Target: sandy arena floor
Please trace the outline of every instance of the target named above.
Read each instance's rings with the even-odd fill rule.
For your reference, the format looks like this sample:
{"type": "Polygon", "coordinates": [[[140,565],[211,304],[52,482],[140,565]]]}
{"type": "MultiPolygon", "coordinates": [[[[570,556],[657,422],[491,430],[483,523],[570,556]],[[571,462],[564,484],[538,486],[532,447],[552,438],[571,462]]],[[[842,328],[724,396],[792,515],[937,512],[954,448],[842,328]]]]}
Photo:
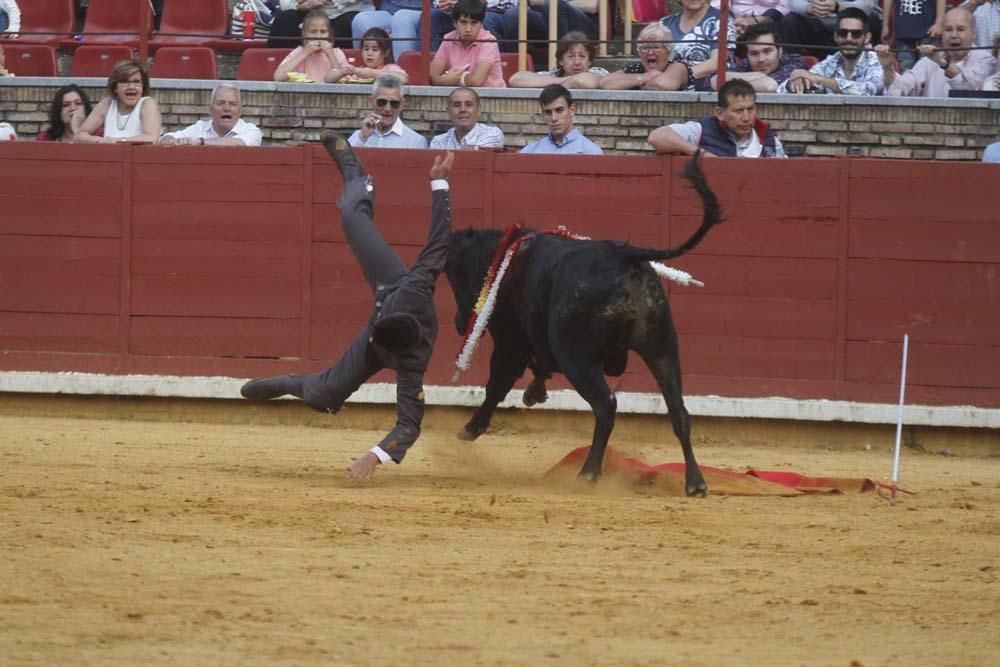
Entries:
{"type": "MultiPolygon", "coordinates": [[[[678,498],[658,487],[634,488],[606,479],[597,487],[543,481],[540,473],[582,442],[578,436],[504,428],[469,446],[442,429],[426,433],[403,465],[380,470],[371,483],[348,483],[342,467],[381,436],[382,430],[341,429],[332,418],[326,427],[0,416],[0,665],[841,665],[997,665],[1000,644],[1000,459],[904,451],[902,483],[919,492],[891,504],[872,495],[678,498]]],[[[867,451],[861,442],[831,445],[700,442],[696,450],[702,464],[734,469],[775,468],[822,475],[886,477],[891,467],[888,441],[867,451]]],[[[655,463],[680,460],[680,449],[665,427],[661,443],[634,441],[617,449],[655,463]]]]}

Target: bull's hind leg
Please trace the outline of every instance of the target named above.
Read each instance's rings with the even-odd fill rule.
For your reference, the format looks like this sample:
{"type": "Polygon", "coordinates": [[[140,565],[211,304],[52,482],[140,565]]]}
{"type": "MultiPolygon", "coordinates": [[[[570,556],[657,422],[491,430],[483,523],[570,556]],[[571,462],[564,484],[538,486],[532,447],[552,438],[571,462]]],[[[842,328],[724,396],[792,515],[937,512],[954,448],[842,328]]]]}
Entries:
{"type": "Polygon", "coordinates": [[[617,406],[616,398],[605,380],[601,366],[593,366],[582,368],[575,368],[570,360],[562,360],[563,372],[576,390],[590,404],[595,420],[595,424],[591,447],[579,475],[583,479],[594,482],[600,478],[607,444],[615,423],[617,406]]]}
{"type": "Polygon", "coordinates": [[[507,396],[516,380],[523,375],[530,359],[530,353],[526,350],[517,350],[496,341],[490,364],[490,375],[485,388],[485,399],[469,421],[457,435],[460,439],[469,441],[473,440],[486,431],[498,405],[507,396]]]}
{"type": "Polygon", "coordinates": [[[708,490],[701,471],[694,454],[690,438],[690,418],[683,401],[679,360],[675,336],[657,339],[653,349],[639,349],[638,351],[655,377],[665,400],[674,432],[681,444],[685,463],[685,491],[687,496],[707,496],[708,490]],[[670,341],[665,345],[664,340],[670,341]]]}

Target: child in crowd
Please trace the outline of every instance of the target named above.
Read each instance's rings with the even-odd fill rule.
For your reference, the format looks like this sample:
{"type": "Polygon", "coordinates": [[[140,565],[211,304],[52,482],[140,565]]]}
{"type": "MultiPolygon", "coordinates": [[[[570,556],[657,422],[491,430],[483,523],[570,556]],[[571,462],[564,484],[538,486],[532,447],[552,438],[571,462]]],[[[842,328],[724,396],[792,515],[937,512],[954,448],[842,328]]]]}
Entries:
{"type": "Polygon", "coordinates": [[[400,80],[405,85],[408,81],[408,75],[401,67],[393,63],[391,40],[388,33],[383,29],[377,27],[367,30],[362,38],[361,49],[362,62],[357,65],[352,64],[332,69],[326,74],[325,81],[329,83],[369,83],[382,76],[392,76],[400,80]]]}
{"type": "Polygon", "coordinates": [[[482,27],[486,11],[486,3],[481,0],[457,0],[452,13],[456,29],[446,35],[430,66],[430,80],[433,85],[477,87],[475,86],[506,87],[502,71],[500,55],[496,37],[482,27]]]}
{"type": "Polygon", "coordinates": [[[324,82],[331,69],[343,68],[348,65],[347,59],[342,50],[333,46],[331,39],[330,23],[325,13],[318,11],[311,11],[305,17],[302,24],[303,44],[292,51],[278,66],[273,79],[278,82],[324,82]]]}
{"type": "Polygon", "coordinates": [[[941,37],[944,16],[946,9],[946,0],[885,0],[885,18],[881,33],[882,43],[889,43],[890,31],[894,37],[893,47],[896,51],[896,58],[900,66],[904,71],[912,68],[920,57],[916,47],[921,44],[930,44],[941,37]]]}

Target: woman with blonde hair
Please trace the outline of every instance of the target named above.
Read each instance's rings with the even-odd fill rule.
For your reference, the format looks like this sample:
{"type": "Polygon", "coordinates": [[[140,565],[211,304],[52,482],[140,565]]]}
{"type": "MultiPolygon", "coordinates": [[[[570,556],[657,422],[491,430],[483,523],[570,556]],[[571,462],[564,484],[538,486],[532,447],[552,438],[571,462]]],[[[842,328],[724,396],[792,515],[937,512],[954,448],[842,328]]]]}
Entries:
{"type": "Polygon", "coordinates": [[[141,143],[155,143],[159,140],[162,124],[161,114],[156,101],[149,96],[149,76],[139,63],[132,61],[120,61],[114,67],[109,78],[107,87],[108,93],[97,105],[74,136],[74,141],[85,143],[113,143],[118,142],[141,143]],[[103,126],[104,137],[98,136],[97,130],[103,126]]]}

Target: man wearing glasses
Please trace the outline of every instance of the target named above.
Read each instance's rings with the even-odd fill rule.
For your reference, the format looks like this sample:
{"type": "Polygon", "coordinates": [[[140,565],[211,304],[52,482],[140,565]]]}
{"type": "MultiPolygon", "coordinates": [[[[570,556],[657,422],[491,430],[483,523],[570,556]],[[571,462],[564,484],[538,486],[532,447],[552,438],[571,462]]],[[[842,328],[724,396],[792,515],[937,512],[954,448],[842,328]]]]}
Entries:
{"type": "Polygon", "coordinates": [[[786,82],[779,86],[777,93],[829,93],[873,96],[882,94],[884,87],[882,68],[875,52],[867,47],[871,38],[867,15],[859,8],[846,8],[838,14],[834,39],[839,50],[827,57],[809,70],[794,70],[786,82]]]}
{"type": "Polygon", "coordinates": [[[428,143],[426,139],[405,125],[399,116],[405,106],[402,86],[397,78],[390,76],[382,76],[373,83],[373,93],[371,97],[372,110],[365,118],[360,129],[355,131],[349,138],[349,143],[355,147],[384,148],[428,148],[428,143]]]}

